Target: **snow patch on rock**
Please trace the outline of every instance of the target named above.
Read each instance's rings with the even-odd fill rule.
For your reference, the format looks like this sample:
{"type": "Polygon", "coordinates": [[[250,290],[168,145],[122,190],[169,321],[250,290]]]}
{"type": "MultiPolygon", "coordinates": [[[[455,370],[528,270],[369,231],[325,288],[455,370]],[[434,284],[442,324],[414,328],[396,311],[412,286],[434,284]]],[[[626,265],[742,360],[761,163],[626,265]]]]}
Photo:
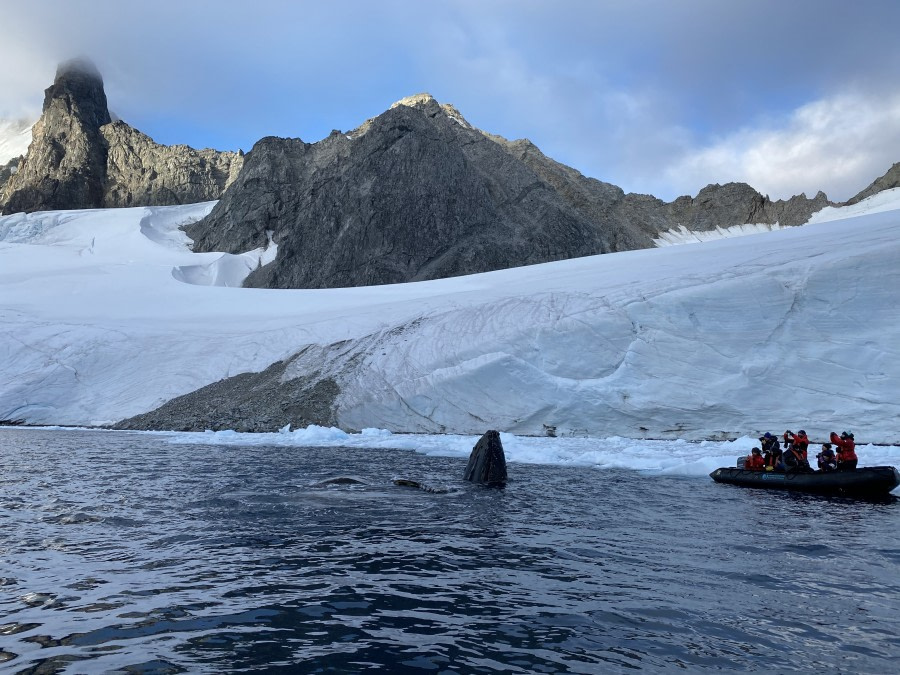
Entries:
{"type": "Polygon", "coordinates": [[[659,247],[697,243],[744,236],[783,229],[779,223],[772,224],[760,223],[758,224],[742,224],[724,228],[720,227],[706,231],[691,231],[684,226],[661,233],[659,237],[654,239],[655,245],[659,247]]]}
{"type": "Polygon", "coordinates": [[[16,120],[0,119],[0,164],[4,164],[12,159],[26,154],[32,139],[32,130],[33,122],[25,120],[16,120]]]}

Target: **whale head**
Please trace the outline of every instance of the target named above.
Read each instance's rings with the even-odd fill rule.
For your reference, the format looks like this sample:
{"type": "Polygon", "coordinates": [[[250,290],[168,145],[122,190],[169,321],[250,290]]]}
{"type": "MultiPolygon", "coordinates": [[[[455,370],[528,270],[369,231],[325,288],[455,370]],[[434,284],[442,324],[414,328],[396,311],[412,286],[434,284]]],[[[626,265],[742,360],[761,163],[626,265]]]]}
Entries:
{"type": "Polygon", "coordinates": [[[505,456],[500,438],[499,432],[494,430],[488,430],[479,440],[472,450],[464,475],[465,480],[492,486],[503,486],[507,481],[507,473],[505,456]]]}

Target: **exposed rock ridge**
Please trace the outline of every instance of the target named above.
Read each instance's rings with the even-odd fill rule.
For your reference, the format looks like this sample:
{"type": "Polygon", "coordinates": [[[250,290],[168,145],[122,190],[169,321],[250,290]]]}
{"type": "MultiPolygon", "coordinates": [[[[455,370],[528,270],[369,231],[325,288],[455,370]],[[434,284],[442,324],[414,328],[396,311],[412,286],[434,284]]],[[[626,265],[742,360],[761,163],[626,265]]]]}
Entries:
{"type": "Polygon", "coordinates": [[[846,202],[845,205],[851,205],[859,202],[873,195],[885,190],[900,187],[900,162],[893,165],[888,171],[859,193],[846,202]]]}
{"type": "Polygon", "coordinates": [[[428,96],[395,106],[369,122],[364,133],[334,133],[316,144],[307,144],[298,139],[264,138],[248,153],[244,169],[207,219],[187,228],[198,250],[246,250],[266,241],[265,232],[272,229],[279,251],[279,260],[252,273],[244,285],[276,288],[360,286],[448,277],[615,250],[603,232],[569,205],[552,187],[483,134],[457,118],[428,96]]]}
{"type": "Polygon", "coordinates": [[[227,187],[234,181],[243,165],[243,152],[222,152],[210,149],[197,150],[186,145],[167,146],[156,143],[149,137],[125,123],[119,121],[103,126],[101,130],[108,147],[106,182],[104,186],[104,206],[170,205],[206,201],[218,199],[227,187]]]}
{"type": "Polygon", "coordinates": [[[42,116],[34,126],[28,153],[12,167],[0,169],[0,212],[7,213],[60,209],[99,208],[145,205],[172,205],[217,199],[239,171],[243,163],[242,153],[195,150],[187,146],[162,146],[121,121],[113,122],[108,109],[102,78],[93,65],[83,60],[75,60],[60,65],[53,85],[46,90],[42,116]]]}
{"type": "Polygon", "coordinates": [[[547,157],[528,140],[509,141],[474,128],[453,106],[439,104],[430,94],[420,94],[397,101],[390,109],[346,134],[336,131],[318,143],[268,137],[258,142],[248,155],[243,170],[207,218],[187,228],[199,251],[221,250],[236,253],[265,245],[270,230],[278,247],[278,259],[248,276],[246,286],[281,288],[318,288],[396,283],[455,276],[601,253],[652,247],[660,233],[683,226],[698,231],[751,223],[798,225],[829,202],[822,192],[812,199],[801,196],[773,202],[745,184],[709,185],[694,198],[682,197],[669,204],[648,195],[626,194],[617,186],[592,179],[547,157]]]}

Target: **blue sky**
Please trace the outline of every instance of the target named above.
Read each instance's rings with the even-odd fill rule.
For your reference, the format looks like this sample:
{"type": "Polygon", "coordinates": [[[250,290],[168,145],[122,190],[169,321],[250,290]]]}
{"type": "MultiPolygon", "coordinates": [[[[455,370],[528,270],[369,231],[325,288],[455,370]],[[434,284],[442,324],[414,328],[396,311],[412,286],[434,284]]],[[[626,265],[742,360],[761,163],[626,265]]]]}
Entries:
{"type": "Polygon", "coordinates": [[[774,198],[824,189],[832,199],[847,199],[900,159],[900,3],[895,0],[753,0],[484,0],[280,2],[273,0],[236,1],[0,0],[0,116],[36,115],[58,62],[82,54],[92,59],[103,73],[111,110],[161,143],[248,150],[263,135],[281,135],[317,141],[334,129],[350,130],[404,96],[428,90],[440,101],[453,103],[474,126],[511,138],[527,137],[553,158],[601,180],[667,199],[697,192],[708,183],[742,180],[774,198]]]}

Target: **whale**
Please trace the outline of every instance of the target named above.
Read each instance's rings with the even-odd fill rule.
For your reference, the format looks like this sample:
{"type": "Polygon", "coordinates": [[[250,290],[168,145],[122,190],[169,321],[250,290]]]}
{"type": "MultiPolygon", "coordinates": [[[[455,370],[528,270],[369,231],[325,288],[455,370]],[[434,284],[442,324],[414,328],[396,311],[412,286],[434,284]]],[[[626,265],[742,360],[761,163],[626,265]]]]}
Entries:
{"type": "MultiPolygon", "coordinates": [[[[507,482],[507,471],[505,455],[499,433],[495,430],[485,431],[472,450],[462,478],[467,481],[493,487],[503,487],[507,482]]],[[[318,488],[327,488],[333,486],[344,486],[369,485],[365,480],[350,476],[337,476],[314,483],[311,487],[318,488]]],[[[420,489],[427,492],[444,493],[453,491],[445,488],[436,487],[408,478],[396,478],[391,481],[394,486],[420,489]]]]}
{"type": "Polygon", "coordinates": [[[476,444],[471,453],[464,474],[464,480],[489,486],[501,487],[507,483],[507,472],[505,456],[499,432],[495,430],[487,430],[476,444]]]}
{"type": "Polygon", "coordinates": [[[358,478],[346,476],[339,476],[337,477],[329,478],[313,484],[311,487],[322,488],[334,485],[366,485],[367,483],[363,480],[358,478]]]}
{"type": "MultiPolygon", "coordinates": [[[[343,487],[352,486],[367,486],[371,485],[364,480],[359,478],[348,476],[337,476],[314,483],[309,487],[316,488],[329,488],[333,486],[339,486],[343,487]]],[[[433,486],[417,480],[402,478],[396,478],[391,481],[394,486],[414,488],[431,493],[442,494],[454,491],[445,487],[433,486]]]]}

